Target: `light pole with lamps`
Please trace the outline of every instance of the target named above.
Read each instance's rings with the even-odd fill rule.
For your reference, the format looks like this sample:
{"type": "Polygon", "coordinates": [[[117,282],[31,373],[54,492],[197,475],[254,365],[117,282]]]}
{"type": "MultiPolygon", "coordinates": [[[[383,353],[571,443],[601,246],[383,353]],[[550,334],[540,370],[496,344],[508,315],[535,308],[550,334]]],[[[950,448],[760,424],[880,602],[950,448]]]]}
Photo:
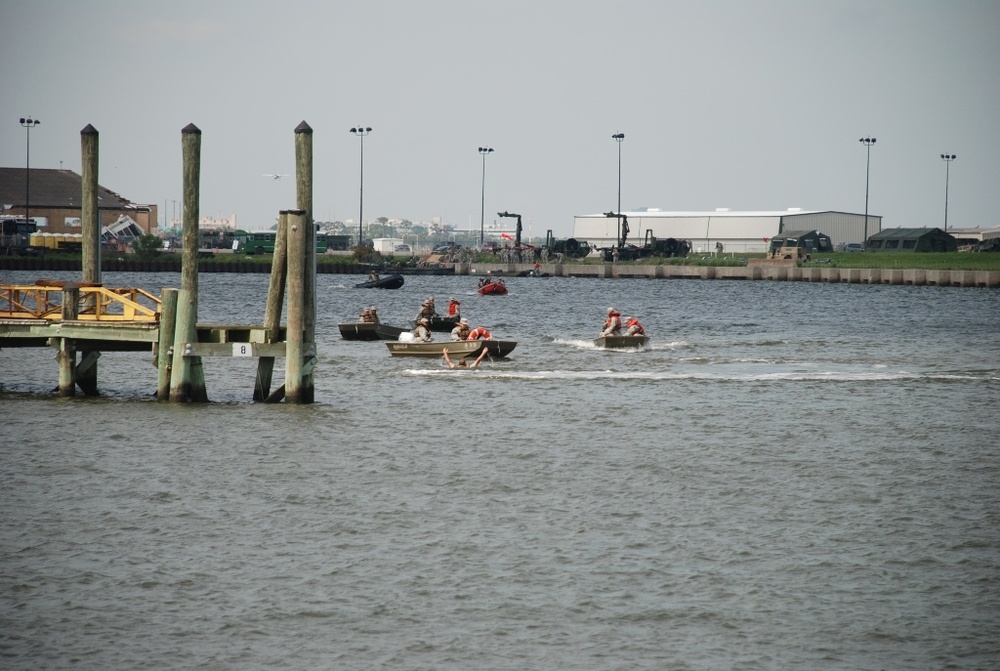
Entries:
{"type": "Polygon", "coordinates": [[[486,156],[494,151],[494,149],[490,147],[484,147],[480,146],[478,150],[482,157],[482,180],[481,203],[481,225],[480,248],[482,248],[484,241],[484,219],[485,187],[485,162],[486,156]]]}
{"type": "Polygon", "coordinates": [[[952,154],[940,154],[940,158],[946,162],[946,188],[945,199],[944,222],[944,229],[947,233],[948,227],[948,196],[950,172],[950,162],[956,159],[958,155],[952,154]]]}
{"type": "Polygon", "coordinates": [[[359,235],[358,246],[361,246],[363,239],[362,223],[363,221],[363,145],[364,137],[372,131],[372,127],[363,127],[359,126],[350,128],[351,133],[361,138],[360,149],[360,184],[359,207],[359,235]]]}
{"type": "Polygon", "coordinates": [[[19,119],[20,125],[26,129],[26,183],[25,187],[26,191],[25,200],[25,220],[26,226],[30,221],[30,211],[29,207],[30,199],[30,129],[40,124],[40,120],[29,117],[19,119]]]}
{"type": "Polygon", "coordinates": [[[871,137],[865,137],[858,140],[867,147],[866,177],[865,217],[864,226],[864,244],[867,245],[868,233],[868,212],[869,190],[870,158],[870,152],[871,146],[875,144],[877,138],[871,137]]]}
{"type": "Polygon", "coordinates": [[[618,223],[618,228],[617,239],[620,245],[621,235],[621,162],[621,146],[625,137],[624,133],[617,133],[611,136],[618,144],[618,198],[617,203],[618,223]]]}

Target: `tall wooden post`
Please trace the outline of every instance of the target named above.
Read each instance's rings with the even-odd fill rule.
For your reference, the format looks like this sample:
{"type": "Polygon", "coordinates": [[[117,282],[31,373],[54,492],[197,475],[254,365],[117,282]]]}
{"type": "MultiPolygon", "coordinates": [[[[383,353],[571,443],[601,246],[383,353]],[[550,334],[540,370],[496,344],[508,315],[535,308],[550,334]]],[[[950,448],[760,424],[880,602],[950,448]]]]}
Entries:
{"type": "Polygon", "coordinates": [[[307,363],[302,380],[300,397],[302,403],[314,403],[314,383],[316,316],[316,230],[312,212],[313,202],[313,130],[304,120],[295,128],[296,168],[296,208],[304,212],[306,227],[303,294],[304,304],[303,313],[304,327],[303,340],[307,348],[313,351],[312,355],[307,354],[307,363]]]}
{"type": "MultiPolygon", "coordinates": [[[[76,361],[76,348],[73,338],[59,338],[59,351],[57,357],[59,361],[59,392],[60,396],[70,397],[75,395],[76,381],[75,377],[76,361]]],[[[63,288],[61,315],[64,322],[78,319],[80,291],[78,285],[68,285],[63,288]]]]}
{"type": "Polygon", "coordinates": [[[99,136],[98,131],[89,123],[81,132],[82,170],[82,207],[81,211],[82,243],[82,281],[89,283],[101,283],[101,229],[98,205],[99,136]]]}
{"type": "Polygon", "coordinates": [[[181,289],[178,294],[177,316],[173,344],[173,362],[170,379],[170,400],[177,402],[208,402],[201,358],[190,354],[185,345],[197,343],[198,267],[200,180],[200,163],[201,131],[193,123],[182,129],[183,176],[182,275],[181,289]]]}
{"type": "Polygon", "coordinates": [[[301,210],[287,211],[288,243],[288,299],[286,345],[285,392],[286,402],[297,403],[308,403],[303,394],[303,343],[305,324],[305,266],[308,231],[310,224],[307,213],[301,210]]]}
{"type": "MultiPolygon", "coordinates": [[[[99,148],[99,132],[89,123],[81,132],[82,193],[81,198],[82,260],[82,281],[86,283],[100,284],[102,280],[101,275],[101,226],[98,202],[99,148]]],[[[86,353],[74,372],[74,378],[86,395],[94,396],[98,394],[98,360],[101,351],[94,350],[86,353]]],[[[97,296],[91,296],[83,307],[85,311],[96,309],[97,296]]]]}

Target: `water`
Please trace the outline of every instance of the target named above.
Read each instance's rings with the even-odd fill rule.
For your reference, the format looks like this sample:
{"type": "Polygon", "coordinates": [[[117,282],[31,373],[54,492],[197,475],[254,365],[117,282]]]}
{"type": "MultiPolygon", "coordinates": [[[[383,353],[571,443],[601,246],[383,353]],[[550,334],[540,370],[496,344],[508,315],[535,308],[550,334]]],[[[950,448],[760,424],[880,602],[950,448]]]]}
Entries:
{"type": "MultiPolygon", "coordinates": [[[[50,350],[0,351],[0,487],[0,665],[6,669],[720,669],[1000,669],[1000,426],[1000,292],[988,289],[677,280],[511,279],[507,297],[478,297],[470,277],[410,277],[399,292],[354,291],[356,277],[320,275],[316,405],[252,405],[253,361],[205,358],[210,406],[187,406],[151,401],[156,376],[148,354],[105,354],[100,361],[101,398],[53,399],[58,372],[50,350]],[[510,359],[473,370],[447,370],[437,361],[391,358],[383,343],[345,342],[335,328],[373,302],[388,323],[403,325],[429,294],[442,306],[455,295],[471,322],[519,343],[510,359]],[[609,305],[642,317],[652,342],[641,352],[601,352],[590,344],[609,305]]],[[[267,289],[266,275],[201,275],[200,321],[260,323],[267,289]]],[[[104,283],[154,289],[180,285],[177,274],[108,274],[104,283]]],[[[14,272],[5,281],[35,280],[14,272]]]]}

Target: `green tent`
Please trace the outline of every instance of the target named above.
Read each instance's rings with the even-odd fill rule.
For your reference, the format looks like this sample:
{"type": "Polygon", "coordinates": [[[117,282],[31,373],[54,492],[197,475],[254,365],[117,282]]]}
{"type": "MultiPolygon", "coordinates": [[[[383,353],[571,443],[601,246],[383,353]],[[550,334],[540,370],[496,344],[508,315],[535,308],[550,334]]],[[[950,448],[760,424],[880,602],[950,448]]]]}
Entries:
{"type": "Polygon", "coordinates": [[[770,252],[775,252],[783,246],[792,247],[803,247],[807,253],[823,252],[827,253],[833,251],[833,246],[829,236],[814,230],[808,231],[791,231],[780,233],[770,239],[770,252]]]}
{"type": "Polygon", "coordinates": [[[957,241],[953,236],[938,228],[893,228],[884,230],[869,237],[866,243],[866,250],[871,251],[898,252],[940,252],[957,251],[957,241]]]}

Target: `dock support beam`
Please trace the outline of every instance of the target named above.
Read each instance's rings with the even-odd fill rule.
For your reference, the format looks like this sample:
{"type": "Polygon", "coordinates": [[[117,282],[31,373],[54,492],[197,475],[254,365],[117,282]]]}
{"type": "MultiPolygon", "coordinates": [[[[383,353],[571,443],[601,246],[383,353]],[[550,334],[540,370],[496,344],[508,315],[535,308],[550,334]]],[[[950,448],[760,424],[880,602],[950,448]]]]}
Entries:
{"type": "MultiPolygon", "coordinates": [[[[89,123],[81,132],[82,197],[81,202],[82,254],[82,282],[101,284],[101,227],[98,203],[99,159],[99,132],[89,123]]],[[[87,395],[98,395],[97,382],[98,375],[97,358],[100,352],[93,352],[94,356],[87,357],[88,366],[76,368],[75,375],[78,382],[87,395]]],[[[87,304],[83,306],[84,310],[96,310],[96,297],[88,299],[87,304]]]]}
{"type": "Polygon", "coordinates": [[[178,300],[178,289],[166,288],[161,293],[161,310],[159,326],[159,339],[157,347],[157,399],[161,401],[168,401],[170,397],[170,373],[172,365],[173,346],[178,300]]]}
{"type": "MultiPolygon", "coordinates": [[[[280,213],[271,268],[270,280],[263,325],[266,332],[266,342],[273,343],[277,341],[280,331],[280,320],[283,308],[287,266],[287,214],[280,213]]],[[[257,402],[269,401],[275,357],[263,357],[259,359],[253,399],[257,402]]]]}
{"type": "MultiPolygon", "coordinates": [[[[75,396],[76,380],[76,348],[74,338],[59,338],[59,351],[57,356],[59,363],[59,396],[70,397],[75,396]]],[[[64,287],[62,299],[61,314],[63,321],[77,320],[79,313],[79,287],[74,285],[64,287]]]]}

